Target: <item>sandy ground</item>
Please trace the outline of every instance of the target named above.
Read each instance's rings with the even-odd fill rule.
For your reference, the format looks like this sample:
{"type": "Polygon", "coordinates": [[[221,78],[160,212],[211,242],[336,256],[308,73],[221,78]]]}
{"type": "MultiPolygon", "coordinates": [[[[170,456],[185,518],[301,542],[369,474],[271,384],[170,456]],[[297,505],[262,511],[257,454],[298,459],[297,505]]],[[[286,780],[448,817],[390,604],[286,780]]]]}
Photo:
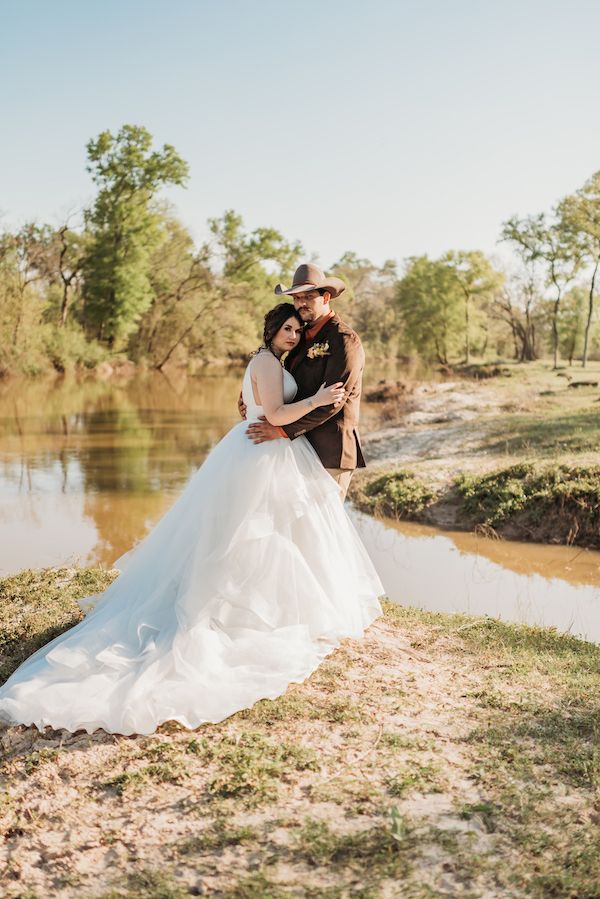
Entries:
{"type": "Polygon", "coordinates": [[[485,421],[500,413],[506,404],[505,396],[496,386],[485,383],[457,381],[416,385],[411,394],[411,404],[416,407],[392,424],[369,431],[363,439],[369,462],[376,465],[433,462],[438,466],[448,466],[448,471],[464,469],[467,459],[472,463],[484,463],[489,454],[481,443],[485,432],[485,421]]]}
{"type": "MultiPolygon", "coordinates": [[[[494,811],[508,813],[494,794],[502,765],[486,770],[474,733],[489,726],[500,701],[515,701],[519,687],[505,675],[514,663],[501,652],[479,652],[467,641],[481,621],[399,610],[386,602],[386,614],[369,628],[363,640],[346,640],[304,684],[292,685],[281,699],[263,702],[220,723],[190,732],[169,723],[150,737],[74,734],[21,727],[1,731],[2,783],[0,871],[3,897],[173,897],[193,895],[240,897],[494,897],[546,895],[526,887],[534,870],[510,836],[515,822],[492,819],[494,811]],[[495,678],[496,708],[482,701],[495,678]],[[284,746],[291,754],[286,763],[278,755],[284,746]]],[[[542,773],[547,792],[535,796],[536,815],[545,815],[549,832],[572,821],[593,821],[593,793],[572,783],[551,767],[542,773]]],[[[503,803],[526,807],[528,787],[520,787],[516,770],[503,781],[503,803]],[[516,791],[511,800],[506,792],[510,783],[516,791]]],[[[527,689],[538,689],[545,677],[527,674],[527,689]]],[[[562,865],[550,841],[546,865],[562,865]]]]}
{"type": "MultiPolygon", "coordinates": [[[[598,388],[585,388],[575,391],[568,387],[576,375],[539,366],[528,370],[512,365],[512,377],[498,377],[485,380],[452,380],[411,385],[408,392],[407,411],[396,416],[389,422],[376,424],[377,417],[370,412],[363,440],[367,460],[371,469],[396,465],[406,466],[424,476],[435,485],[446,483],[461,472],[479,473],[516,462],[519,458],[535,456],[539,449],[534,443],[524,444],[522,449],[502,447],[503,436],[518,436],[519,423],[546,415],[550,418],[560,412],[567,415],[586,409],[596,409],[600,398],[598,388]]],[[[577,452],[578,461],[594,463],[600,462],[598,451],[577,452]]]]}

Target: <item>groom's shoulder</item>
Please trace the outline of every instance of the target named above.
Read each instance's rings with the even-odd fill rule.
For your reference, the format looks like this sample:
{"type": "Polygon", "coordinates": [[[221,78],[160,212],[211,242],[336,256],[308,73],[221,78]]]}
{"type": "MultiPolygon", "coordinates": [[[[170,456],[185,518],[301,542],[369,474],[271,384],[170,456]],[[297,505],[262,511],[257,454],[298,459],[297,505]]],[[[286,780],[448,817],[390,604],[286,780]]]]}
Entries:
{"type": "Polygon", "coordinates": [[[361,346],[361,341],[359,336],[355,330],[350,325],[344,322],[336,313],[332,318],[329,324],[329,328],[332,333],[336,334],[340,337],[342,342],[361,346]]]}

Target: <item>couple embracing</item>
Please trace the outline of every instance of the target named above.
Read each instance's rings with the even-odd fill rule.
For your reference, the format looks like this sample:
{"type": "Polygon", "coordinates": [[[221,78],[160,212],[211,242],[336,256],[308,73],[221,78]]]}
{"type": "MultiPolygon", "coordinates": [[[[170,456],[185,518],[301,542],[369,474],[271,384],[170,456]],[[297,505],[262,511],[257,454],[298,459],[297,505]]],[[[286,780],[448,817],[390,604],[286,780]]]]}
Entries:
{"type": "Polygon", "coordinates": [[[0,722],[15,724],[128,734],[149,734],[170,719],[189,729],[221,720],[261,699],[280,696],[291,682],[303,682],[344,637],[359,637],[382,612],[379,598],[384,592],[377,573],[342,504],[353,471],[364,464],[357,430],[364,354],[359,338],[328,306],[346,287],[339,278],[326,278],[314,264],[303,264],[296,271],[291,288],[275,287],[276,295],[292,297],[266,314],[263,346],[252,355],[243,377],[239,408],[243,417],[214,448],[190,478],[177,500],[142,540],[113,563],[120,574],[104,592],[79,601],[87,616],[26,659],[0,689],[0,722]]]}

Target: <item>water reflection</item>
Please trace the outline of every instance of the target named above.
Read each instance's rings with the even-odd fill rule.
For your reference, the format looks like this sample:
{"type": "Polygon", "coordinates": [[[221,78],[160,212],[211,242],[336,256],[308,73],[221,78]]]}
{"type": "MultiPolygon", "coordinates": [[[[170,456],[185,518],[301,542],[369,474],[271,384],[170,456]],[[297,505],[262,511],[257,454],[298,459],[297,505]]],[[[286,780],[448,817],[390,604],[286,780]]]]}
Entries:
{"type": "MultiPolygon", "coordinates": [[[[108,566],[147,532],[172,503],[196,468],[231,426],[240,420],[236,408],[243,370],[214,368],[197,377],[189,377],[183,372],[138,374],[126,380],[73,379],[0,381],[0,576],[29,567],[68,564],[103,564],[108,566]]],[[[371,367],[364,378],[398,377],[398,367],[371,367]]],[[[379,414],[371,405],[363,404],[363,421],[367,429],[379,414]]]]}
{"type": "Polygon", "coordinates": [[[376,566],[390,599],[403,604],[433,611],[452,612],[494,616],[507,621],[548,626],[600,643],[600,553],[575,547],[552,546],[493,540],[461,532],[441,533],[432,528],[408,523],[381,522],[352,509],[353,520],[376,566]]]}
{"type": "Polygon", "coordinates": [[[95,381],[11,382],[0,384],[0,575],[31,567],[72,563],[108,565],[135,543],[166,510],[213,445],[239,420],[236,407],[241,372],[220,370],[197,378],[169,379],[155,372],[120,383],[95,381]]]}

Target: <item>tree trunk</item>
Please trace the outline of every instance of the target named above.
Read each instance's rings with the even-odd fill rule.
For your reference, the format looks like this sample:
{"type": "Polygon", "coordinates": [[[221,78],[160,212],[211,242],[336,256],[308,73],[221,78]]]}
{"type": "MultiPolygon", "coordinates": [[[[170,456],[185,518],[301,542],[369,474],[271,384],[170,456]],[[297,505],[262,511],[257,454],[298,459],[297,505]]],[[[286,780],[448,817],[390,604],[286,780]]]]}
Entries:
{"type": "Polygon", "coordinates": [[[63,281],[63,294],[61,306],[60,322],[60,326],[64,327],[66,323],[68,307],[68,293],[69,285],[67,281],[63,281]]]}
{"type": "Polygon", "coordinates": [[[470,363],[470,298],[467,292],[465,295],[465,364],[469,365],[470,363]]]}
{"type": "Polygon", "coordinates": [[[553,368],[555,371],[558,367],[558,346],[559,342],[558,319],[558,315],[561,297],[561,290],[557,285],[557,296],[553,306],[552,327],[553,355],[553,368]]]}
{"type": "Polygon", "coordinates": [[[600,262],[600,255],[596,261],[592,276],[589,294],[588,309],[588,313],[584,335],[584,341],[582,361],[582,367],[586,368],[588,353],[589,336],[593,312],[593,302],[596,276],[600,262]]]}

